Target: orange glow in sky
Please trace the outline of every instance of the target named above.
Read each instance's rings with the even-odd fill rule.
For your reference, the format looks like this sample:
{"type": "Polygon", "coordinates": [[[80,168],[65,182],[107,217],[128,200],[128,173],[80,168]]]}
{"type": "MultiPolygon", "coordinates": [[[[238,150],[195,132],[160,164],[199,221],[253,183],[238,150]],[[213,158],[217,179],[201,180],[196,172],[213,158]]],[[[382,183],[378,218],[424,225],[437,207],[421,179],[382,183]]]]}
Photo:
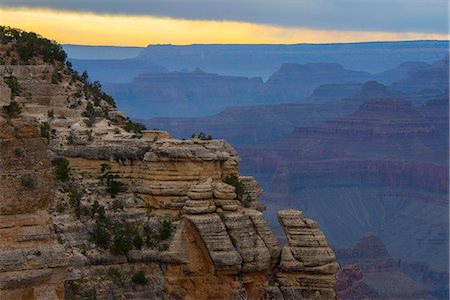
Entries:
{"type": "Polygon", "coordinates": [[[437,34],[382,32],[340,31],[321,30],[293,27],[285,27],[243,22],[190,20],[145,16],[109,15],[51,10],[47,9],[15,8],[0,8],[0,19],[1,25],[16,27],[29,31],[33,31],[64,44],[135,46],[146,46],[150,44],[177,44],[181,45],[197,43],[215,43],[276,44],[315,43],[348,42],[406,40],[416,40],[427,39],[446,40],[449,36],[442,34],[437,34]]]}

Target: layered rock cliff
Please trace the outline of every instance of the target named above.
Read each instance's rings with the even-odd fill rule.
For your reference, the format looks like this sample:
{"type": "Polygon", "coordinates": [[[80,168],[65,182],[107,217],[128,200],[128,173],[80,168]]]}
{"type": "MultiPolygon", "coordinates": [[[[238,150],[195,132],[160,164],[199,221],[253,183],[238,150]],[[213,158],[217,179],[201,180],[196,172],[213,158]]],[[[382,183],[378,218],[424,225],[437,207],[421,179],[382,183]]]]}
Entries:
{"type": "MultiPolygon", "coordinates": [[[[224,140],[177,140],[162,132],[144,131],[116,110],[113,100],[102,92],[98,83],[89,81],[86,75],[78,75],[61,59],[47,59],[46,52],[25,58],[17,49],[26,33],[21,33],[13,40],[2,35],[0,75],[1,116],[0,121],[0,195],[0,298],[49,299],[95,298],[160,299],[335,299],[335,273],[339,270],[334,254],[314,221],[305,218],[301,211],[281,211],[278,218],[287,235],[287,243],[282,249],[263,217],[258,199],[262,191],[253,177],[239,176],[238,153],[224,140]]],[[[44,51],[49,43],[39,38],[39,45],[44,51]]]]}

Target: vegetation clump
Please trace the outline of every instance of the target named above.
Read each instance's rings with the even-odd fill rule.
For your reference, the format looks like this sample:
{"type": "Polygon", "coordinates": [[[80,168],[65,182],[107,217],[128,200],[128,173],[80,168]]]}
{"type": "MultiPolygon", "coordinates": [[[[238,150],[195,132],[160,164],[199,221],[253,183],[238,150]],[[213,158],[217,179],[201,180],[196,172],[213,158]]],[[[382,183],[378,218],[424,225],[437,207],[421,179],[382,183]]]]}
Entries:
{"type": "Polygon", "coordinates": [[[69,177],[69,173],[71,169],[70,169],[68,160],[64,158],[58,162],[56,167],[55,170],[55,174],[56,178],[62,181],[66,181],[69,177]]]}
{"type": "Polygon", "coordinates": [[[6,110],[9,118],[15,118],[19,116],[22,111],[22,107],[19,103],[14,100],[12,100],[6,110]]]}
{"type": "Polygon", "coordinates": [[[60,213],[64,212],[67,206],[67,204],[63,201],[60,200],[60,202],[59,200],[56,206],[56,210],[59,214],[60,213]]]}
{"type": "Polygon", "coordinates": [[[111,268],[108,272],[108,274],[113,283],[117,285],[122,283],[123,279],[123,276],[118,269],[114,268],[111,268]]]}
{"type": "Polygon", "coordinates": [[[81,212],[81,205],[82,193],[75,189],[70,189],[69,192],[69,204],[74,208],[76,217],[79,218],[80,218],[81,212]]]}
{"type": "Polygon", "coordinates": [[[146,277],[144,272],[142,271],[137,271],[132,277],[132,282],[136,284],[143,285],[147,284],[148,281],[146,277]]]}
{"type": "Polygon", "coordinates": [[[62,74],[60,72],[56,71],[52,74],[51,83],[53,84],[57,84],[62,82],[62,74]]]}
{"type": "Polygon", "coordinates": [[[142,135],[142,131],[147,129],[146,128],[145,125],[142,124],[137,122],[134,122],[130,120],[127,120],[129,121],[125,124],[124,129],[128,132],[132,132],[136,134],[137,135],[142,135]]]}
{"type": "Polygon", "coordinates": [[[116,104],[114,100],[111,96],[107,94],[102,91],[102,87],[99,81],[90,82],[89,77],[87,71],[84,71],[81,76],[80,78],[81,80],[84,84],[83,91],[86,97],[86,98],[91,99],[95,105],[95,106],[99,106],[101,101],[103,100],[114,108],[116,108],[116,104]]]}
{"type": "Polygon", "coordinates": [[[12,100],[21,93],[22,89],[20,85],[20,84],[15,76],[8,76],[10,77],[5,77],[4,80],[5,82],[11,90],[11,100],[12,100]]]}
{"type": "Polygon", "coordinates": [[[113,242],[110,249],[112,254],[117,255],[125,255],[132,249],[134,245],[133,240],[133,236],[136,236],[136,232],[129,224],[125,223],[116,223],[113,227],[114,235],[113,242]]]}
{"type": "Polygon", "coordinates": [[[88,102],[85,110],[82,114],[82,116],[88,118],[88,122],[86,122],[86,124],[88,127],[92,127],[92,126],[95,122],[96,118],[101,118],[103,117],[103,113],[102,110],[100,110],[94,107],[94,105],[90,102],[88,102]]]}
{"type": "Polygon", "coordinates": [[[50,135],[51,131],[50,124],[47,122],[42,122],[40,125],[41,133],[41,137],[45,138],[49,143],[50,140],[50,135]]]}
{"type": "Polygon", "coordinates": [[[171,221],[169,220],[164,220],[161,228],[159,234],[159,239],[160,241],[168,239],[172,233],[173,229],[173,226],[171,221]]]}
{"type": "Polygon", "coordinates": [[[5,26],[0,26],[0,40],[3,44],[12,43],[22,61],[26,62],[33,57],[38,56],[42,57],[45,62],[49,62],[58,61],[64,63],[67,57],[67,56],[63,49],[60,45],[33,32],[26,32],[22,30],[5,26]]]}
{"type": "MultiPolygon", "coordinates": [[[[129,251],[133,249],[140,250],[145,246],[152,248],[156,248],[160,250],[168,250],[168,244],[160,242],[169,239],[173,232],[174,228],[172,221],[168,220],[164,220],[159,226],[155,226],[148,220],[141,229],[126,222],[120,221],[115,221],[110,217],[106,215],[105,208],[95,200],[90,209],[90,217],[94,219],[95,223],[93,228],[90,232],[91,241],[99,247],[110,250],[113,255],[127,255],[129,251]]],[[[106,191],[114,198],[119,192],[123,192],[127,190],[126,185],[115,180],[116,176],[111,173],[111,165],[103,162],[100,166],[101,175],[100,180],[106,184],[106,191]]],[[[123,209],[123,204],[115,198],[111,206],[114,212],[119,209],[123,209]]]]}
{"type": "Polygon", "coordinates": [[[231,176],[227,176],[224,180],[224,182],[235,187],[236,197],[236,199],[240,201],[244,206],[245,207],[250,207],[251,200],[252,201],[253,201],[250,195],[247,190],[246,186],[244,184],[237,176],[233,175],[231,176]]]}
{"type": "Polygon", "coordinates": [[[208,135],[202,132],[198,133],[200,134],[192,134],[191,138],[196,138],[202,140],[211,140],[213,139],[212,135],[208,135]]]}
{"type": "Polygon", "coordinates": [[[106,163],[104,163],[100,165],[100,169],[102,173],[100,177],[101,181],[105,183],[106,185],[106,192],[109,193],[112,198],[116,197],[118,193],[122,192],[126,192],[128,189],[127,185],[121,182],[116,180],[118,177],[117,175],[113,175],[110,171],[112,166],[106,163]]]}

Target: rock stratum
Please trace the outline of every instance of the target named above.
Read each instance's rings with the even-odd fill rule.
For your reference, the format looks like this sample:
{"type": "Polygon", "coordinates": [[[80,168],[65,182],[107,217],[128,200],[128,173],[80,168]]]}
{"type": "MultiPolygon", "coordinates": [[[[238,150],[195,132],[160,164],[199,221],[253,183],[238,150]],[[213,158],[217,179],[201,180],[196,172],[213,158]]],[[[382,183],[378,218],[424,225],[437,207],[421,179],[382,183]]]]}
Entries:
{"type": "Polygon", "coordinates": [[[58,47],[46,40],[20,31],[12,31],[15,40],[2,29],[0,80],[0,183],[0,299],[7,299],[323,299],[336,299],[335,276],[339,268],[334,254],[316,222],[307,218],[299,210],[281,210],[277,217],[286,234],[287,242],[282,248],[262,216],[263,205],[257,203],[262,191],[253,177],[239,175],[239,155],[225,140],[175,140],[163,131],[142,131],[115,108],[114,101],[101,91],[99,84],[71,70],[63,58],[55,59],[47,53],[60,54],[58,47]],[[30,55],[21,48],[24,39],[41,52],[30,55]]]}

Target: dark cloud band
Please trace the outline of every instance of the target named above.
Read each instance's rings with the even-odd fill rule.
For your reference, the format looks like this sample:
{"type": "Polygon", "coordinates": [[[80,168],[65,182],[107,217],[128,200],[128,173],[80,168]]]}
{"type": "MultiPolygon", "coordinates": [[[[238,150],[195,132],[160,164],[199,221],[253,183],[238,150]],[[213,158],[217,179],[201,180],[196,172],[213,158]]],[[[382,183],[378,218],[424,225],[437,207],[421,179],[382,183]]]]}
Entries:
{"type": "Polygon", "coordinates": [[[332,30],[405,32],[438,33],[443,34],[448,33],[448,0],[311,0],[185,0],[166,0],[162,1],[142,0],[132,0],[128,1],[118,0],[67,0],[63,1],[55,0],[3,0],[0,5],[14,7],[22,6],[48,8],[109,14],[147,15],[189,19],[212,20],[226,20],[250,22],[277,25],[332,30]]]}

